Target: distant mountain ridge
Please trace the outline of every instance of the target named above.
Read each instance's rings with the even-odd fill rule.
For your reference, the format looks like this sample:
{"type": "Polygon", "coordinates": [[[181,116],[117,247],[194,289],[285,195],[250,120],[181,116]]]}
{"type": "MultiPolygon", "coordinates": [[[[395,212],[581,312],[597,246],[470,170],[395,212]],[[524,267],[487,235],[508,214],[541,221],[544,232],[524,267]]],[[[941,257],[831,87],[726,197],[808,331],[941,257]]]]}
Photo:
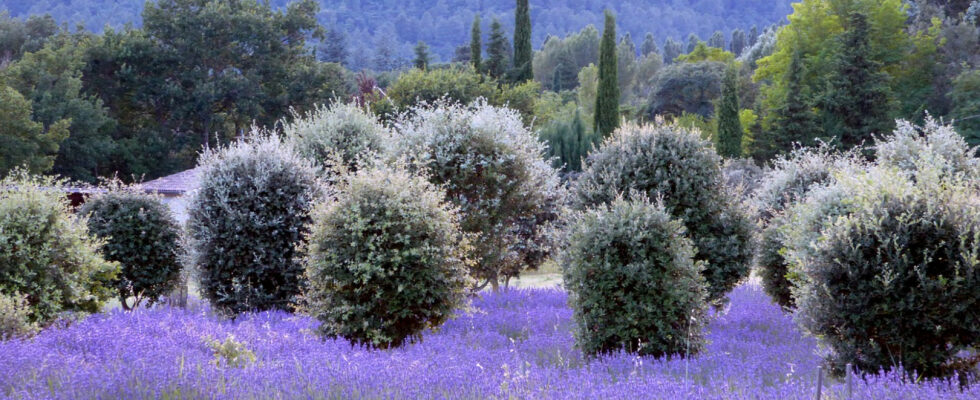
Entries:
{"type": "MultiPolygon", "coordinates": [[[[683,42],[691,32],[706,40],[715,30],[722,31],[728,37],[733,29],[739,28],[747,31],[753,26],[764,27],[771,24],[784,22],[791,11],[792,0],[531,0],[532,36],[534,47],[539,48],[548,35],[563,36],[580,30],[589,24],[601,26],[603,9],[608,7],[616,13],[620,35],[629,33],[638,46],[647,32],[653,33],[660,45],[668,36],[683,42]]],[[[322,7],[318,19],[323,26],[343,31],[347,35],[352,57],[370,58],[367,53],[377,41],[388,41],[395,46],[396,55],[406,58],[411,57],[411,47],[419,40],[428,43],[437,61],[449,61],[455,48],[468,42],[471,22],[478,11],[484,19],[484,35],[489,31],[489,22],[498,17],[508,34],[512,31],[515,0],[317,0],[322,7]]],[[[91,31],[101,31],[104,26],[121,27],[127,24],[140,25],[144,0],[0,0],[0,10],[6,10],[14,16],[49,13],[57,20],[70,26],[80,24],[91,31]]],[[[273,7],[284,7],[291,0],[268,0],[273,7]]]]}

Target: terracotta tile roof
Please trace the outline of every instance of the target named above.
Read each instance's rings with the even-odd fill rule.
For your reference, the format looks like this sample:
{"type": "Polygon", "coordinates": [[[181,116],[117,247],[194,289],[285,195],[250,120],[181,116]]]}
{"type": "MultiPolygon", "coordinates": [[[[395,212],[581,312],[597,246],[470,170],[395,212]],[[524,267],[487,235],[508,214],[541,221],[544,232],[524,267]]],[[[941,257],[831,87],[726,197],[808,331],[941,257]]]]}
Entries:
{"type": "Polygon", "coordinates": [[[165,195],[180,195],[195,190],[198,186],[198,181],[200,170],[199,168],[195,168],[146,182],[141,185],[144,190],[148,192],[154,192],[165,195]]]}

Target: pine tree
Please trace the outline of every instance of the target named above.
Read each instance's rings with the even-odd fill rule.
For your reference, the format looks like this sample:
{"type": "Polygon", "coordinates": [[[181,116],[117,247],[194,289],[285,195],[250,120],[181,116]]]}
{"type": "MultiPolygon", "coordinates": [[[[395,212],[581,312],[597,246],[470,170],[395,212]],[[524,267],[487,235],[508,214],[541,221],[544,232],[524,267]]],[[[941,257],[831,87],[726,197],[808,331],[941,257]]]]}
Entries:
{"type": "Polygon", "coordinates": [[[415,67],[422,70],[426,70],[430,62],[430,58],[428,45],[422,41],[418,41],[418,42],[414,49],[415,57],[413,62],[415,67]]]}
{"type": "Polygon", "coordinates": [[[495,79],[499,79],[506,72],[507,60],[507,40],[502,30],[502,27],[498,20],[494,19],[491,25],[491,31],[487,47],[488,58],[484,66],[486,73],[495,79]]]}
{"type": "Polygon", "coordinates": [[[698,43],[702,42],[696,34],[692,33],[688,36],[687,42],[686,53],[689,53],[693,51],[697,47],[698,43]]]}
{"type": "Polygon", "coordinates": [[[481,26],[481,22],[479,14],[475,15],[471,30],[470,59],[475,71],[481,71],[482,63],[482,49],[481,26]]]}
{"type": "Polygon", "coordinates": [[[733,158],[741,157],[742,149],[742,136],[743,132],[739,117],[738,80],[737,71],[735,64],[730,64],[726,70],[722,85],[722,96],[717,108],[717,143],[716,147],[719,154],[724,157],[733,158]]]}
{"type": "Polygon", "coordinates": [[[892,124],[888,106],[889,97],[887,83],[878,63],[871,59],[870,26],[865,15],[855,12],[850,15],[848,28],[841,36],[840,51],[834,63],[836,72],[832,77],[822,103],[824,125],[826,133],[837,139],[838,145],[847,149],[855,147],[871,139],[873,134],[889,132],[892,124]]]}
{"type": "Polygon", "coordinates": [[[664,45],[663,57],[664,63],[669,64],[673,63],[678,56],[682,54],[682,45],[678,42],[673,39],[668,37],[664,45]]]}
{"type": "Polygon", "coordinates": [[[318,57],[320,61],[347,64],[349,53],[348,51],[346,37],[343,32],[336,29],[328,29],[320,46],[318,57]]]}
{"type": "Polygon", "coordinates": [[[720,31],[715,31],[706,44],[710,47],[718,48],[724,50],[725,48],[725,38],[724,34],[720,31]]]}
{"type": "Polygon", "coordinates": [[[803,91],[803,66],[802,55],[798,52],[794,52],[789,66],[783,79],[787,82],[787,90],[786,97],[777,108],[773,110],[774,116],[770,129],[759,133],[752,146],[752,154],[755,159],[762,162],[772,159],[777,156],[791,151],[795,145],[812,145],[814,140],[821,135],[816,120],[815,115],[803,91]]]}
{"type": "Polygon", "coordinates": [[[577,72],[575,68],[575,62],[572,57],[570,50],[566,49],[562,49],[558,57],[558,63],[555,68],[553,73],[551,90],[557,92],[564,90],[569,90],[575,88],[577,81],[577,72]]]}
{"type": "Polygon", "coordinates": [[[646,56],[654,53],[659,54],[659,50],[658,46],[654,37],[651,33],[647,33],[641,46],[641,55],[646,56]]]}
{"type": "Polygon", "coordinates": [[[616,32],[615,18],[610,10],[605,11],[605,24],[600,46],[599,65],[599,80],[596,99],[596,104],[594,120],[594,127],[601,137],[606,137],[614,131],[619,126],[619,104],[620,96],[617,77],[616,32]]]}
{"type": "Polygon", "coordinates": [[[737,57],[741,55],[746,46],[746,41],[747,41],[745,32],[740,29],[737,29],[732,32],[732,36],[730,46],[730,51],[737,57]]]}
{"type": "Polygon", "coordinates": [[[517,83],[528,81],[533,79],[532,61],[533,53],[531,39],[531,24],[528,0],[517,0],[517,7],[515,11],[515,17],[514,48],[512,81],[517,83]]]}

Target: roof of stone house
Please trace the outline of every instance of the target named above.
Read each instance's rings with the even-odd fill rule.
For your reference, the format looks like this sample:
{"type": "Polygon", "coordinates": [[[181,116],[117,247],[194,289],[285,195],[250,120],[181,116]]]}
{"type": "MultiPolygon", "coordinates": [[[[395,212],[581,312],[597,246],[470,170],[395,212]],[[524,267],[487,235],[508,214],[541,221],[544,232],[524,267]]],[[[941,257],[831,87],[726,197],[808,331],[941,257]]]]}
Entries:
{"type": "Polygon", "coordinates": [[[182,195],[186,193],[197,189],[199,182],[200,168],[194,168],[140,184],[144,191],[150,192],[154,192],[165,195],[182,195]]]}

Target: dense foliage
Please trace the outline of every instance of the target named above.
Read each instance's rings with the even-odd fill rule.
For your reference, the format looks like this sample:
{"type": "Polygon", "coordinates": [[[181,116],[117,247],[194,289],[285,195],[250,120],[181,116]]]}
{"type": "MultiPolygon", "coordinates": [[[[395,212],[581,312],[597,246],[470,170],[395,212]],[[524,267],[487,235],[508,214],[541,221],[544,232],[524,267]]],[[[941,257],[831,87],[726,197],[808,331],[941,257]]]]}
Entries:
{"type": "Polygon", "coordinates": [[[123,186],[117,182],[110,185],[107,192],[97,194],[88,198],[78,212],[86,217],[89,233],[105,241],[101,252],[107,260],[118,262],[122,270],[113,283],[123,309],[137,308],[144,300],[151,305],[175,288],[179,282],[182,266],[180,259],[182,253],[179,244],[181,228],[175,220],[169,208],[154,195],[143,193],[140,188],[123,186]]]}
{"type": "Polygon", "coordinates": [[[25,296],[16,293],[9,295],[0,292],[0,341],[8,339],[28,336],[34,333],[37,329],[37,325],[30,322],[30,307],[25,296]]]}
{"type": "Polygon", "coordinates": [[[973,152],[953,131],[930,120],[922,129],[901,121],[895,134],[876,144],[878,163],[871,165],[849,162],[833,169],[834,183],[814,186],[805,199],[787,209],[787,222],[782,229],[793,298],[799,309],[798,319],[805,329],[822,337],[833,351],[827,357],[838,373],[847,362],[869,372],[900,366],[925,376],[943,376],[967,372],[976,363],[959,352],[975,345],[977,317],[975,304],[980,300],[975,283],[980,277],[976,263],[980,224],[977,202],[979,192],[976,160],[967,156],[973,152]]]}
{"type": "Polygon", "coordinates": [[[464,302],[469,272],[469,246],[459,227],[456,211],[446,202],[445,193],[421,177],[414,176],[399,167],[382,167],[360,171],[346,179],[336,200],[325,204],[316,214],[307,249],[306,274],[310,281],[307,293],[308,312],[322,322],[318,331],[329,337],[343,337],[355,343],[382,348],[396,347],[420,339],[423,330],[440,327],[464,302]]]}
{"type": "Polygon", "coordinates": [[[385,142],[390,135],[386,128],[379,123],[376,117],[364,108],[353,103],[335,102],[327,105],[319,106],[305,115],[295,115],[293,120],[283,124],[282,129],[285,140],[295,152],[315,162],[318,166],[328,169],[342,168],[348,170],[357,170],[360,166],[383,153],[385,142]]]}
{"type": "Polygon", "coordinates": [[[445,187],[447,199],[461,209],[461,229],[476,236],[474,240],[476,264],[471,274],[481,282],[496,286],[525,268],[520,248],[525,240],[517,228],[522,220],[553,213],[561,197],[557,173],[543,157],[545,147],[532,132],[525,128],[517,112],[477,102],[470,106],[439,103],[434,107],[418,107],[403,115],[397,123],[396,141],[392,147],[394,157],[407,159],[433,183],[445,187]]]}
{"type": "Polygon", "coordinates": [[[700,138],[697,133],[677,126],[659,123],[648,125],[628,125],[621,128],[588,157],[584,170],[575,185],[576,203],[580,209],[608,204],[621,195],[630,196],[634,191],[653,199],[661,199],[671,216],[683,222],[697,249],[696,259],[705,263],[704,275],[708,284],[709,300],[720,301],[737,283],[748,275],[752,252],[752,225],[749,217],[726,189],[720,169],[720,158],[706,141],[700,138]]]}
{"type": "MultiPolygon", "coordinates": [[[[437,62],[450,60],[456,47],[466,42],[474,15],[481,14],[487,22],[494,18],[500,19],[508,33],[514,32],[515,0],[485,0],[478,2],[459,0],[394,2],[390,1],[317,0],[321,12],[317,14],[318,23],[342,33],[349,47],[345,64],[353,69],[378,68],[379,53],[390,53],[404,60],[410,59],[411,48],[420,40],[431,46],[437,62]]],[[[688,2],[678,2],[663,0],[632,0],[602,3],[585,0],[531,0],[530,14],[533,27],[530,38],[535,49],[553,35],[563,36],[575,32],[588,24],[602,24],[603,10],[607,7],[622,17],[620,30],[640,39],[649,31],[660,40],[672,37],[679,40],[694,32],[707,39],[715,30],[729,32],[736,28],[747,29],[753,25],[764,26],[782,21],[791,11],[790,0],[749,0],[727,1],[699,0],[688,2]]],[[[107,24],[118,29],[126,23],[139,24],[144,0],[118,0],[109,2],[102,0],[9,0],[0,5],[0,10],[7,9],[15,16],[51,13],[58,22],[82,23],[91,31],[101,31],[107,24]]],[[[270,0],[273,7],[281,9],[292,0],[270,0]]]]}
{"type": "Polygon", "coordinates": [[[29,321],[45,325],[55,319],[59,313],[68,311],[99,312],[105,301],[113,296],[112,282],[119,270],[118,264],[107,261],[99,254],[103,243],[89,236],[85,219],[72,213],[67,199],[59,188],[66,182],[49,178],[31,177],[21,170],[12,173],[0,181],[0,293],[9,296],[24,295],[29,309],[29,321]]]}
{"type": "Polygon", "coordinates": [[[707,309],[707,292],[700,262],[694,262],[695,249],[682,223],[671,218],[662,206],[649,203],[646,199],[627,201],[620,198],[607,205],[603,205],[577,216],[569,229],[567,241],[559,259],[564,271],[564,284],[570,294],[570,300],[577,326],[575,333],[577,344],[588,356],[623,351],[659,357],[677,355],[687,357],[703,348],[707,309]]]}
{"type": "Polygon", "coordinates": [[[893,169],[877,168],[850,177],[843,183],[850,196],[850,213],[822,230],[810,257],[801,266],[804,277],[796,297],[800,312],[799,320],[806,329],[821,336],[833,349],[830,360],[838,372],[846,362],[866,371],[895,368],[899,365],[925,376],[943,376],[970,371],[977,363],[959,354],[962,350],[975,347],[980,336],[980,317],[976,312],[980,299],[980,268],[977,264],[977,250],[980,246],[980,222],[976,188],[959,187],[950,181],[916,185],[893,169]]]}
{"type": "Polygon", "coordinates": [[[311,220],[310,211],[319,192],[313,164],[293,152],[276,138],[258,132],[250,137],[224,148],[209,150],[202,155],[199,188],[192,196],[187,224],[190,235],[194,264],[199,271],[202,295],[217,308],[232,313],[259,310],[292,308],[301,289],[303,270],[296,247],[304,241],[311,220]]]}

